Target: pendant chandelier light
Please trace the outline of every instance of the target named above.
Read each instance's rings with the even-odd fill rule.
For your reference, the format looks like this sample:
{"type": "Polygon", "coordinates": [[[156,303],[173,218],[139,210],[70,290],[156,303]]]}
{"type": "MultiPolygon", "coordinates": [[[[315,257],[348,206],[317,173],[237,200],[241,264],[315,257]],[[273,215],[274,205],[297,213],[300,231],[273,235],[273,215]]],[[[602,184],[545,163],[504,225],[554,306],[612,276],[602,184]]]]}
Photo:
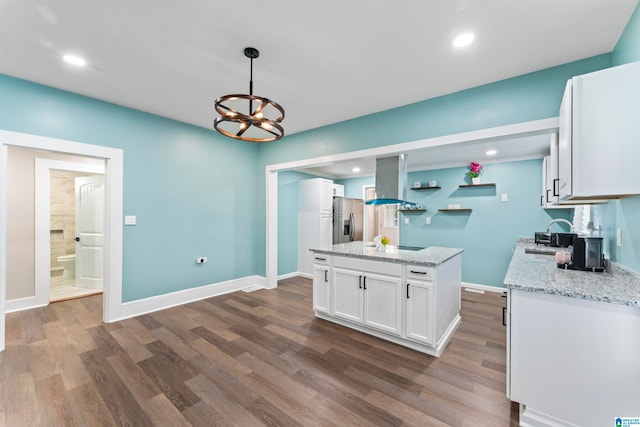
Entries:
{"type": "Polygon", "coordinates": [[[284,134],[284,130],[280,123],[284,118],[285,113],[283,108],[275,102],[267,98],[253,95],[253,60],[259,56],[259,51],[252,47],[246,47],[243,54],[251,60],[249,94],[233,94],[222,96],[215,100],[215,109],[221,115],[214,120],[214,128],[222,134],[231,138],[258,143],[274,141],[280,139],[284,134]]]}

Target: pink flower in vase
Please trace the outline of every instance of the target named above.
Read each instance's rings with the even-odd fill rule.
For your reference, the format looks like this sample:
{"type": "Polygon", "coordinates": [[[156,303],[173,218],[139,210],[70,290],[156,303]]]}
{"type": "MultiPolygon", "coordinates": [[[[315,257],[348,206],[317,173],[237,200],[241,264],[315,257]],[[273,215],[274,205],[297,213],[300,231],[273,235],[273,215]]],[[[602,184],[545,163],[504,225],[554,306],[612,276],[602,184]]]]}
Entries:
{"type": "Polygon", "coordinates": [[[477,178],[481,172],[483,168],[483,166],[479,163],[475,162],[471,162],[469,166],[469,176],[472,178],[477,178]]]}

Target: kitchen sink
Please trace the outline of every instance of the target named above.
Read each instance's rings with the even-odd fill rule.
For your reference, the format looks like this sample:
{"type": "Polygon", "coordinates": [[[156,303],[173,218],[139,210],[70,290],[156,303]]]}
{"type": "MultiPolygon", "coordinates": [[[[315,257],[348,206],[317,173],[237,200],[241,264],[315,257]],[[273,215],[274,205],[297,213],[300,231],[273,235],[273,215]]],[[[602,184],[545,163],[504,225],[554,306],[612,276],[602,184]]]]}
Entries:
{"type": "Polygon", "coordinates": [[[398,249],[404,250],[415,251],[419,251],[426,248],[422,247],[410,246],[401,245],[400,245],[399,244],[398,249]]]}

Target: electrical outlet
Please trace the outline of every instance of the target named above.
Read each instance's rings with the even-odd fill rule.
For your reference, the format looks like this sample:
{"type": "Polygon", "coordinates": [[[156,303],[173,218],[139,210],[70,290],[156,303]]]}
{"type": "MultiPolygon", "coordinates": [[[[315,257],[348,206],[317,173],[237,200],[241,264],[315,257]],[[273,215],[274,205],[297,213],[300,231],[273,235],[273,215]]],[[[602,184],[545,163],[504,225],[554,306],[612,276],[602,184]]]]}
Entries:
{"type": "Polygon", "coordinates": [[[505,193],[501,195],[501,201],[503,202],[507,202],[508,200],[508,195],[509,194],[505,193]]]}
{"type": "Polygon", "coordinates": [[[409,218],[405,217],[404,219],[404,223],[407,224],[411,223],[410,222],[409,218]]]}
{"type": "Polygon", "coordinates": [[[196,259],[196,264],[203,264],[208,262],[207,257],[200,257],[196,259]]]}
{"type": "Polygon", "coordinates": [[[431,224],[431,217],[429,216],[427,216],[425,220],[425,221],[427,225],[430,224],[431,224]]]}

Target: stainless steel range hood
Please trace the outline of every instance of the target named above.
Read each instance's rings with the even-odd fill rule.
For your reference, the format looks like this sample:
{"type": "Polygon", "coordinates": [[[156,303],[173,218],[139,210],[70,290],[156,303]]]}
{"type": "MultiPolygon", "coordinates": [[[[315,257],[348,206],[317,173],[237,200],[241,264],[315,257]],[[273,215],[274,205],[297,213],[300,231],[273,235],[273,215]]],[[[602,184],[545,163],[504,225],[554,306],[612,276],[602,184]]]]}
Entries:
{"type": "Polygon", "coordinates": [[[414,203],[406,201],[407,175],[407,171],[405,154],[396,156],[376,159],[376,176],[375,183],[376,199],[366,201],[366,205],[415,205],[414,203]]]}

